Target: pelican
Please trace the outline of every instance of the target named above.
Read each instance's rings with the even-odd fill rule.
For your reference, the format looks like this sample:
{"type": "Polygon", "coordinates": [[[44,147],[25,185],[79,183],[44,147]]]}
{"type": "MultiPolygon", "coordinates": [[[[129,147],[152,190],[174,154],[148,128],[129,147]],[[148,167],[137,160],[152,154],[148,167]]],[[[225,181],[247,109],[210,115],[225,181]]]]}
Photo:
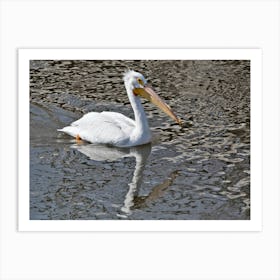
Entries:
{"type": "Polygon", "coordinates": [[[124,74],[123,78],[128,97],[134,112],[135,121],[129,118],[120,113],[103,111],[104,112],[91,112],[86,114],[81,118],[70,125],[58,130],[75,137],[77,141],[82,140],[96,144],[107,144],[119,147],[131,147],[145,144],[151,142],[151,134],[148,123],[140,98],[142,97],[153,103],[179,124],[181,124],[180,119],[173,113],[171,109],[153,90],[147,83],[147,81],[141,73],[130,70],[124,74]]]}

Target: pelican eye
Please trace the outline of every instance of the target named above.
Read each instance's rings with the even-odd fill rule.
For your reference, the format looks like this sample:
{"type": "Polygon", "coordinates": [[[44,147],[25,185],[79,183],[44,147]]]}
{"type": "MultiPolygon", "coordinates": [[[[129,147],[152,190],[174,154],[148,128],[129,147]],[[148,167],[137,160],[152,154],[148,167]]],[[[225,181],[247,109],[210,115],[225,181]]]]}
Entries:
{"type": "Polygon", "coordinates": [[[144,86],[144,83],[141,78],[138,78],[137,80],[140,85],[144,86]]]}

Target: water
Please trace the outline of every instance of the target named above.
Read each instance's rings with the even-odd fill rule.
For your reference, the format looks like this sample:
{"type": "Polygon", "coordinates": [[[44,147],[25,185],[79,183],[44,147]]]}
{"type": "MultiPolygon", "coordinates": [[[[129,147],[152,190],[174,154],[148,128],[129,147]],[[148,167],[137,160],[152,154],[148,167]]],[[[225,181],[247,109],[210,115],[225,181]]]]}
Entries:
{"type": "Polygon", "coordinates": [[[30,219],[182,219],[193,220],[250,219],[250,61],[30,61],[30,219]],[[184,121],[183,127],[178,126],[153,105],[143,101],[153,135],[153,140],[151,144],[128,149],[122,149],[90,144],[76,144],[73,138],[56,131],[90,111],[117,111],[133,118],[133,113],[127,98],[122,79],[122,73],[128,68],[141,72],[147,78],[154,89],[172,108],[175,113],[184,121]]]}

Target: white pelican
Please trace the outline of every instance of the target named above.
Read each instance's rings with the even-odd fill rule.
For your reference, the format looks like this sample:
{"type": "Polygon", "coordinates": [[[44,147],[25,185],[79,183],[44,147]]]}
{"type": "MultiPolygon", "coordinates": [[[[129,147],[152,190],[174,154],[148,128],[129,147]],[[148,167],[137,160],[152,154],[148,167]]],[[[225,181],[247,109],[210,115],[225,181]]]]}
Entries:
{"type": "Polygon", "coordinates": [[[130,119],[122,114],[115,112],[91,112],[86,114],[81,118],[70,125],[58,130],[77,138],[75,140],[85,140],[91,143],[108,144],[119,147],[129,147],[141,145],[151,142],[151,135],[146,116],[139,97],[143,97],[156,105],[179,124],[181,124],[181,122],[177,116],[173,113],[171,109],[147,84],[147,82],[143,75],[134,71],[130,70],[125,73],[123,78],[128,97],[134,112],[135,120],[130,119]]]}

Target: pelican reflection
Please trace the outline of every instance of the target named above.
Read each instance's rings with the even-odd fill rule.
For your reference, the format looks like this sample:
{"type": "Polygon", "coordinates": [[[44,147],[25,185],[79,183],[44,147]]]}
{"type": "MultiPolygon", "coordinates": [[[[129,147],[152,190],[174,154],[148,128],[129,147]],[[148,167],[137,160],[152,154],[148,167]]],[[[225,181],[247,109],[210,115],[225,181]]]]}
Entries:
{"type": "Polygon", "coordinates": [[[134,198],[137,197],[140,186],[141,186],[143,173],[148,158],[151,152],[151,144],[149,143],[144,145],[128,148],[111,147],[103,145],[89,144],[77,144],[70,146],[85,155],[92,160],[99,161],[115,161],[122,158],[129,157],[135,157],[135,168],[131,182],[128,185],[129,189],[125,197],[123,205],[121,208],[123,214],[117,215],[121,217],[126,217],[130,215],[134,204],[134,198]]]}

